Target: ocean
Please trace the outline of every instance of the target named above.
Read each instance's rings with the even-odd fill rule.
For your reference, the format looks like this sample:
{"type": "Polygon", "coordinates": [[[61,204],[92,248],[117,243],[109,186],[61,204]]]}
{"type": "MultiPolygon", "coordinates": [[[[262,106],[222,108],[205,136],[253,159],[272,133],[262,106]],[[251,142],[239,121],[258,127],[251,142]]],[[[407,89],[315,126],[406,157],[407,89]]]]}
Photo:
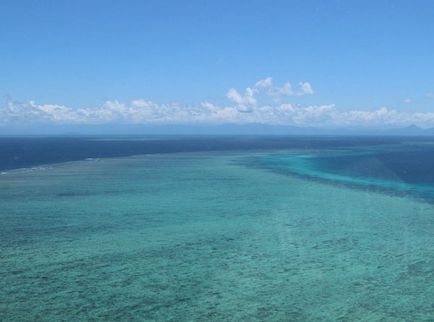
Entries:
{"type": "Polygon", "coordinates": [[[0,321],[209,321],[434,321],[434,137],[360,137],[186,136],[106,137],[0,137],[0,321]]]}

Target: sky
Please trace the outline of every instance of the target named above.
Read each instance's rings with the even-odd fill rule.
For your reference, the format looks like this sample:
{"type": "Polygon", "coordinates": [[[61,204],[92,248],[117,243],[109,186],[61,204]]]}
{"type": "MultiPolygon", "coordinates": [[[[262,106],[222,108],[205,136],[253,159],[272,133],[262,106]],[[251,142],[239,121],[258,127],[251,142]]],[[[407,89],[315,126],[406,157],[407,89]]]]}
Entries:
{"type": "Polygon", "coordinates": [[[0,130],[24,130],[35,125],[60,128],[73,125],[142,124],[264,124],[284,126],[338,128],[383,128],[415,125],[426,128],[434,126],[434,0],[404,1],[350,1],[329,0],[277,1],[238,0],[141,1],[46,1],[0,0],[0,130]]]}

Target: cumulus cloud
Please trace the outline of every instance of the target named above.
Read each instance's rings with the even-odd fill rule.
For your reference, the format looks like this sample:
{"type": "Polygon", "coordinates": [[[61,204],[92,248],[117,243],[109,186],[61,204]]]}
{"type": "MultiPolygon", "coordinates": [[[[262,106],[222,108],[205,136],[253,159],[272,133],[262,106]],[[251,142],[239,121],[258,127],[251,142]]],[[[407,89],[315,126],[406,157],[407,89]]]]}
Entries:
{"type": "Polygon", "coordinates": [[[273,86],[273,82],[271,77],[267,77],[267,78],[257,81],[254,87],[258,89],[269,88],[273,86]]]}
{"type": "Polygon", "coordinates": [[[281,87],[275,86],[271,87],[267,90],[266,94],[275,98],[283,98],[285,97],[294,95],[294,91],[293,91],[291,83],[287,82],[282,86],[281,87]]]}
{"type": "Polygon", "coordinates": [[[270,96],[276,98],[281,98],[291,96],[297,96],[310,95],[314,94],[314,90],[309,82],[299,82],[298,87],[295,91],[292,85],[290,82],[285,82],[282,86],[278,86],[274,85],[273,80],[270,76],[266,78],[256,82],[253,88],[253,94],[256,95],[261,95],[261,94],[270,96]]]}
{"type": "Polygon", "coordinates": [[[256,105],[255,92],[254,90],[250,88],[246,88],[244,95],[242,95],[236,90],[232,88],[227,92],[226,97],[235,103],[239,105],[245,106],[256,105]]]}
{"type": "Polygon", "coordinates": [[[299,83],[299,85],[300,90],[297,93],[297,95],[310,95],[314,94],[314,91],[310,83],[306,82],[303,82],[299,83]]]}
{"type": "Polygon", "coordinates": [[[294,92],[289,82],[279,86],[274,85],[271,77],[257,81],[254,86],[247,88],[242,95],[235,89],[230,89],[226,95],[230,104],[217,104],[213,102],[206,101],[196,105],[183,105],[179,103],[160,104],[149,100],[137,99],[129,102],[107,101],[98,106],[76,108],[54,104],[39,104],[33,101],[21,103],[11,102],[0,108],[0,125],[39,123],[48,124],[109,124],[113,123],[130,124],[220,124],[227,123],[240,124],[255,123],[309,127],[374,127],[417,125],[423,127],[434,127],[434,112],[402,112],[384,107],[373,110],[354,109],[346,110],[338,109],[334,104],[303,105],[286,102],[270,103],[262,101],[262,96],[294,96],[311,94],[314,92],[311,85],[307,82],[300,83],[298,89],[294,92]]]}
{"type": "Polygon", "coordinates": [[[178,104],[157,104],[151,101],[135,100],[127,104],[116,101],[108,101],[97,107],[92,107],[75,109],[61,105],[47,104],[38,104],[34,102],[22,103],[9,103],[6,107],[1,109],[0,115],[3,125],[13,123],[39,122],[57,124],[101,124],[112,123],[137,124],[182,124],[191,123],[212,124],[233,123],[238,124],[255,123],[320,127],[385,126],[401,126],[413,124],[425,127],[434,126],[434,112],[417,112],[413,113],[401,112],[383,107],[373,111],[359,110],[351,110],[343,111],[330,104],[304,106],[291,104],[265,105],[254,106],[247,110],[240,109],[238,105],[221,106],[210,102],[204,102],[197,106],[185,106],[178,104]]]}

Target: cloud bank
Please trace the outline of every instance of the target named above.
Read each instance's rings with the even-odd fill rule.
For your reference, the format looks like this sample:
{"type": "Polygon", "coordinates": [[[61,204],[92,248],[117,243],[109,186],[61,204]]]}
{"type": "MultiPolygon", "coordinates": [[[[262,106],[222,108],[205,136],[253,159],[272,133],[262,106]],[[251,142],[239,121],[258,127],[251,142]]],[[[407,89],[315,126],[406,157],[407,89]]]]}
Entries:
{"type": "Polygon", "coordinates": [[[217,104],[206,101],[194,106],[184,105],[177,103],[159,104],[148,100],[138,99],[125,103],[117,101],[106,101],[100,106],[75,108],[54,104],[39,104],[33,101],[23,103],[9,102],[4,106],[0,108],[0,126],[6,126],[16,124],[83,124],[90,125],[118,123],[123,124],[245,124],[256,123],[274,125],[284,125],[306,127],[331,128],[364,127],[389,127],[415,125],[422,127],[434,127],[434,112],[402,112],[384,107],[372,111],[358,109],[348,110],[340,110],[334,104],[312,105],[301,105],[282,101],[298,96],[311,95],[315,93],[310,83],[301,81],[295,89],[289,82],[279,86],[275,86],[271,77],[256,81],[254,86],[246,88],[242,93],[233,88],[226,93],[228,104],[217,104]]]}

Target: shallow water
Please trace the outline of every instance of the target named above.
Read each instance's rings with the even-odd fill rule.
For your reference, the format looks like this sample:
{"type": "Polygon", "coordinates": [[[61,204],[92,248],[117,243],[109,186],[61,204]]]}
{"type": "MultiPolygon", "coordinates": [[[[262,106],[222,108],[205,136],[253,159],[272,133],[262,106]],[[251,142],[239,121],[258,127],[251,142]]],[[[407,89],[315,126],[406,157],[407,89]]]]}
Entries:
{"type": "Polygon", "coordinates": [[[355,189],[312,179],[309,175],[291,175],[272,168],[254,166],[245,161],[299,153],[294,150],[261,152],[231,151],[164,154],[69,162],[31,169],[9,171],[0,177],[0,296],[0,320],[10,321],[97,320],[235,320],[348,321],[352,320],[391,321],[429,321],[434,319],[434,204],[405,194],[397,195],[366,189],[355,189]]]}

